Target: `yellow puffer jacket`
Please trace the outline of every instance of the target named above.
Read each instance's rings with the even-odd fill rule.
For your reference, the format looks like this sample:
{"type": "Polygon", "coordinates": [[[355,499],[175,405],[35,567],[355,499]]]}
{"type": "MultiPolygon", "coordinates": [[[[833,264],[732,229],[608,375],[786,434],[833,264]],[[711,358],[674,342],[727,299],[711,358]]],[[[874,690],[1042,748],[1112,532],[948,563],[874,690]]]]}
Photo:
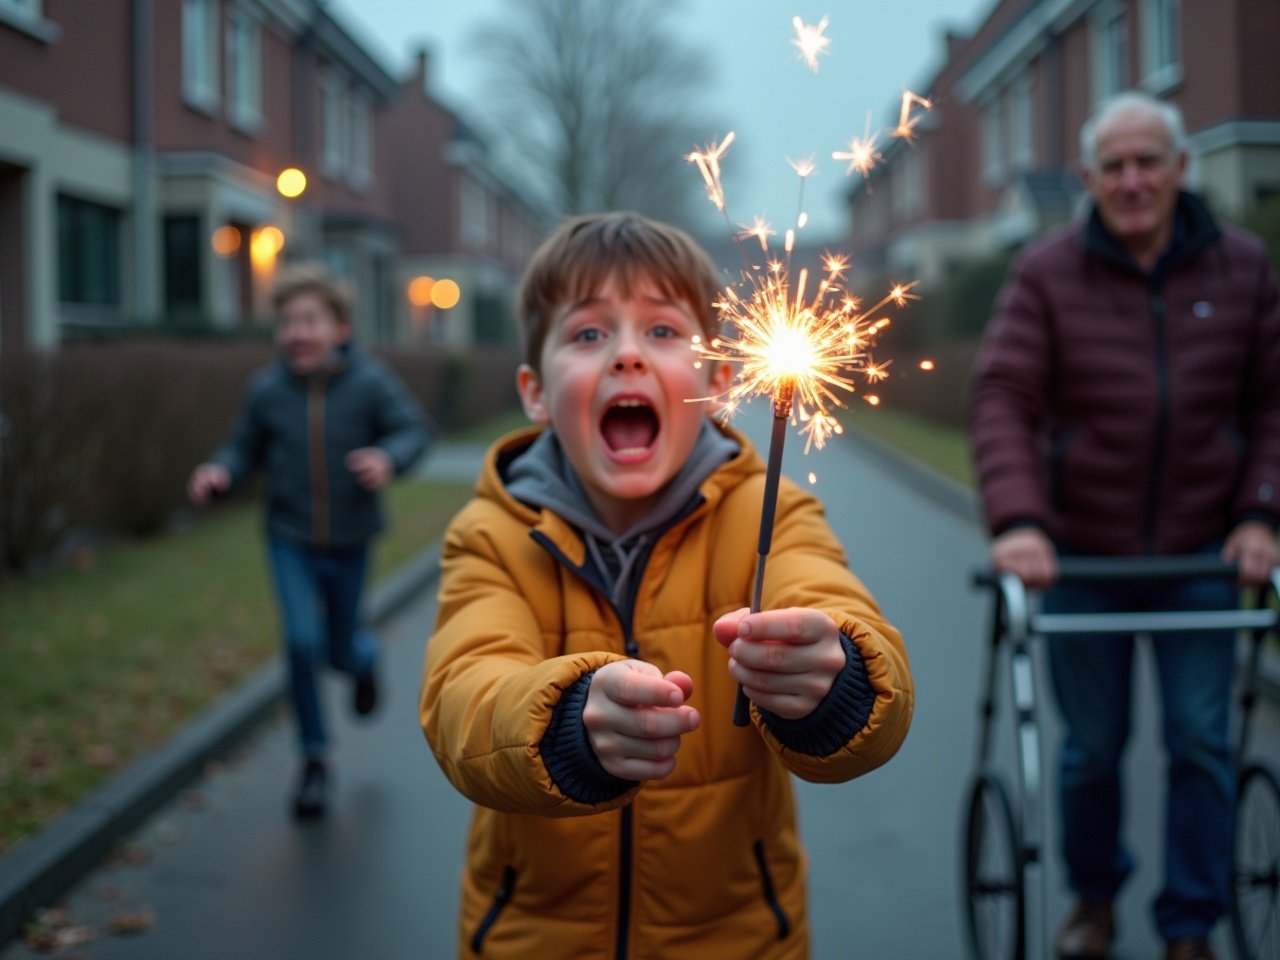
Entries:
{"type": "Polygon", "coordinates": [[[624,657],[624,633],[613,607],[551,551],[581,568],[586,550],[576,531],[554,514],[529,508],[508,495],[497,472],[498,459],[530,444],[537,431],[503,437],[490,451],[473,500],[452,522],[445,539],[436,628],[427,648],[419,717],[435,756],[452,783],[475,803],[462,886],[459,955],[466,958],[687,960],[807,957],[804,856],[798,837],[788,770],[809,781],[844,782],[889,760],[906,736],[912,709],[912,685],[902,639],[851,572],[815,498],[783,479],[762,601],[765,609],[804,605],[827,612],[861,653],[876,698],[867,724],[847,744],[826,757],[799,754],[778,743],[753,707],[753,726],[738,728],[730,722],[736,687],[710,625],[722,614],[750,604],[764,479],[764,464],[743,436],[741,452],[702,483],[703,503],[664,532],[653,547],[636,598],[632,634],[642,660],[690,674],[701,725],[684,739],[673,774],[594,807],[573,801],[556,789],[540,757],[539,745],[561,693],[586,673],[624,657]]]}

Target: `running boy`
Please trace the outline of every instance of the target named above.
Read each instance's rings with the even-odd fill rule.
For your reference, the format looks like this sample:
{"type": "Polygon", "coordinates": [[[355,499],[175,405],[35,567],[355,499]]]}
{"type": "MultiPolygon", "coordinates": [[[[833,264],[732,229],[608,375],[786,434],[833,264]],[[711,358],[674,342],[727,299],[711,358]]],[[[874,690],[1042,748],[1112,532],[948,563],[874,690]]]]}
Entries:
{"type": "Polygon", "coordinates": [[[538,250],[525,274],[518,307],[526,352],[516,383],[532,428],[506,436],[491,449],[474,498],[446,534],[436,629],[427,647],[420,719],[436,758],[456,787],[476,803],[462,892],[459,955],[490,958],[799,958],[807,956],[804,873],[788,771],[812,781],[846,781],[888,760],[907,734],[913,689],[902,640],[852,573],[815,499],[783,480],[762,613],[748,616],[765,469],[745,437],[713,423],[706,397],[725,390],[733,373],[726,365],[696,365],[690,338],[714,334],[717,278],[708,257],[686,234],[633,214],[613,213],[569,221],[538,250]],[[731,725],[737,682],[753,700],[752,727],[731,725]]]}
{"type": "Polygon", "coordinates": [[[327,788],[326,735],[317,685],[317,666],[324,661],[353,677],[353,709],[361,717],[373,713],[377,702],[375,638],[358,623],[370,541],[384,525],[378,491],[419,457],[429,441],[426,418],[401,383],[378,361],[363,356],[351,345],[350,297],[345,287],[317,265],[302,264],[283,269],[273,294],[279,359],[254,377],[230,440],[191,474],[188,495],[198,506],[244,482],[264,463],[268,472],[266,530],[277,599],[283,623],[290,695],[304,762],[293,804],[295,816],[305,820],[325,813],[327,788]]]}

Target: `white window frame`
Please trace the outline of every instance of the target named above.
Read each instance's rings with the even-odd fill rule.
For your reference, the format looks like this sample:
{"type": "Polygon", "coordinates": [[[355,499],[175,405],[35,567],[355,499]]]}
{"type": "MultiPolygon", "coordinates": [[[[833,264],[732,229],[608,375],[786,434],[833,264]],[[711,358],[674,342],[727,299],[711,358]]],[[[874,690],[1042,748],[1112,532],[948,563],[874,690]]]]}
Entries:
{"type": "Polygon", "coordinates": [[[339,179],[345,171],[348,150],[347,135],[348,114],[346,106],[347,82],[336,70],[326,69],[321,78],[322,106],[322,128],[321,171],[329,179],[339,179]]]}
{"type": "Polygon", "coordinates": [[[894,221],[901,222],[913,219],[921,213],[925,206],[925,195],[924,158],[922,154],[925,147],[921,142],[904,144],[905,148],[894,165],[890,187],[890,204],[894,221]]]}
{"type": "Polygon", "coordinates": [[[346,161],[345,165],[348,184],[357,190],[364,190],[370,184],[372,177],[372,104],[368,95],[363,91],[353,88],[348,91],[346,101],[346,161]]]}
{"type": "Polygon", "coordinates": [[[459,189],[459,224],[460,240],[465,248],[476,251],[486,250],[490,241],[490,200],[488,191],[483,185],[471,177],[463,175],[459,189]]]}
{"type": "Polygon", "coordinates": [[[1152,94],[1161,94],[1169,91],[1180,83],[1184,75],[1182,60],[1182,0],[1142,0],[1141,12],[1142,46],[1144,73],[1142,85],[1152,94]]]}
{"type": "Polygon", "coordinates": [[[1093,20],[1091,35],[1091,45],[1093,100],[1095,104],[1129,87],[1128,77],[1129,57],[1129,27],[1127,11],[1123,4],[1111,3],[1099,6],[1093,20]]]}
{"type": "Polygon", "coordinates": [[[985,180],[992,185],[1003,181],[1007,169],[1006,162],[1005,131],[1006,125],[1004,95],[1000,94],[994,97],[982,107],[982,140],[983,174],[985,180]]]}
{"type": "Polygon", "coordinates": [[[1008,166],[1011,171],[1022,171],[1033,169],[1036,161],[1035,122],[1032,77],[1024,75],[1012,85],[1008,92],[1008,103],[1006,113],[1008,128],[1008,166]]]}
{"type": "Polygon", "coordinates": [[[182,0],[182,69],[184,98],[189,105],[206,113],[214,113],[219,103],[219,75],[218,24],[219,12],[217,0],[182,0]]]}
{"type": "Polygon", "coordinates": [[[251,134],[256,133],[262,125],[262,77],[263,53],[261,24],[244,9],[233,9],[228,15],[226,31],[226,65],[228,109],[227,114],[229,122],[238,129],[251,134]]]}

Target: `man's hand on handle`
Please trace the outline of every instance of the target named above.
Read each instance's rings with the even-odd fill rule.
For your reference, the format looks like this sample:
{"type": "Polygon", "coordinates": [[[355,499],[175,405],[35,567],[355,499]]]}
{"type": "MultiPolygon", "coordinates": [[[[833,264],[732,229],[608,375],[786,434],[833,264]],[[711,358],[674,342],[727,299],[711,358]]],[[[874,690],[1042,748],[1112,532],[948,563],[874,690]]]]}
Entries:
{"type": "Polygon", "coordinates": [[[1056,549],[1047,535],[1037,527],[1017,527],[1001,534],[992,541],[991,548],[992,563],[997,571],[1012,573],[1018,576],[1028,588],[1034,590],[1045,589],[1052,585],[1058,576],[1058,570],[1056,549]]]}
{"type": "Polygon", "coordinates": [[[1244,521],[1233,530],[1225,542],[1221,554],[1222,559],[1237,564],[1239,583],[1243,586],[1257,586],[1266,583],[1272,569],[1280,563],[1280,549],[1277,545],[1277,535],[1268,524],[1258,521],[1244,521]]]}

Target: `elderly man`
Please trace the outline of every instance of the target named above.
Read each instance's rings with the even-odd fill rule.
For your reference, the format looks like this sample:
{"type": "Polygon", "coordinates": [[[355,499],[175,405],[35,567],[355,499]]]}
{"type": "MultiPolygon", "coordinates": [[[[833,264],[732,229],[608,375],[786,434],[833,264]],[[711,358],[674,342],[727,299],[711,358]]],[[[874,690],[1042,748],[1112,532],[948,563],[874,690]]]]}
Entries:
{"type": "MultiPolygon", "coordinates": [[[[1059,553],[1122,555],[1213,553],[1237,564],[1241,583],[1261,583],[1278,560],[1275,531],[1280,515],[1280,309],[1276,279],[1256,238],[1217,223],[1203,203],[1182,190],[1187,163],[1182,120],[1175,106],[1130,91],[1101,104],[1081,130],[1083,177],[1093,202],[1087,221],[1054,233],[1024,250],[1002,290],[977,367],[969,424],[995,566],[1042,590],[1047,612],[1230,607],[1237,601],[1230,582],[1107,585],[1055,584],[1059,553]]],[[[1154,921],[1172,960],[1212,957],[1208,933],[1227,908],[1231,881],[1234,781],[1228,736],[1233,647],[1230,634],[1158,634],[1153,641],[1163,708],[1163,736],[1168,760],[1164,884],[1154,905],[1154,921]]],[[[1121,838],[1120,761],[1129,730],[1132,636],[1053,637],[1048,644],[1054,691],[1066,728],[1060,755],[1061,832],[1069,882],[1077,900],[1055,944],[1060,957],[1105,957],[1115,932],[1112,903],[1133,865],[1121,838]]]]}

